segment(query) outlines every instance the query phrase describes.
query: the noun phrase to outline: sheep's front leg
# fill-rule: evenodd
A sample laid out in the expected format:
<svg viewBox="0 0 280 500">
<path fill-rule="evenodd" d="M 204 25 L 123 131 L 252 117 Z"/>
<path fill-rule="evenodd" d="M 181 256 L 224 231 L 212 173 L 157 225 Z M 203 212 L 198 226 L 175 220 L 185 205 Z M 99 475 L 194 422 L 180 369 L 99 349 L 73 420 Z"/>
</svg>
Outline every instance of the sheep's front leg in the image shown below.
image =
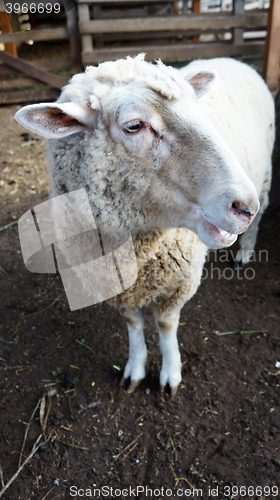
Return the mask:
<svg viewBox="0 0 280 500">
<path fill-rule="evenodd" d="M 179 324 L 180 309 L 177 308 L 165 313 L 154 311 L 154 315 L 159 334 L 159 338 L 162 355 L 162 366 L 160 374 L 160 394 L 163 398 L 166 384 L 169 383 L 171 390 L 171 395 L 172 399 L 176 395 L 181 378 L 181 358 L 178 346 L 177 336 L 178 322 Z"/>
<path fill-rule="evenodd" d="M 145 378 L 145 365 L 147 357 L 147 348 L 145 342 L 143 330 L 144 322 L 144 317 L 142 309 L 128 308 L 122 308 L 120 312 L 125 317 L 127 321 L 129 340 L 129 356 L 120 385 L 123 386 L 128 378 L 130 377 L 130 384 L 127 391 L 129 393 L 133 392 L 140 383 L 143 378 Z"/>
</svg>

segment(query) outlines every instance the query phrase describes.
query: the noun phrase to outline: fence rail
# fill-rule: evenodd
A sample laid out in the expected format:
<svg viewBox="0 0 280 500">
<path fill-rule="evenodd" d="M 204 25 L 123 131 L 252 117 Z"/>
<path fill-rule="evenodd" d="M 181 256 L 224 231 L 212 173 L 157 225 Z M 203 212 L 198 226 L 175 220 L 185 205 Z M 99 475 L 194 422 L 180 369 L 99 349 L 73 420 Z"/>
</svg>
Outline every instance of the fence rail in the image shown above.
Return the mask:
<svg viewBox="0 0 280 500">
<path fill-rule="evenodd" d="M 232 12 L 208 13 L 199 13 L 199 0 L 193 0 L 193 12 L 179 14 L 175 5 L 179 2 L 153 2 L 142 0 L 138 2 L 142 10 L 136 9 L 135 1 L 127 0 L 122 2 L 102 0 L 80 0 L 78 3 L 79 29 L 82 45 L 82 60 L 84 64 L 92 64 L 129 55 L 133 56 L 144 50 L 148 59 L 159 58 L 166 62 L 185 61 L 195 58 L 206 58 L 224 56 L 258 56 L 263 57 L 265 44 L 263 34 L 258 36 L 258 32 L 266 30 L 268 15 L 267 9 L 244 10 L 244 0 L 233 0 Z M 162 7 L 165 3 L 171 5 L 168 13 L 162 16 Z M 251 37 L 246 37 L 249 30 Z"/>
<path fill-rule="evenodd" d="M 248 28 L 253 27 L 266 26 L 267 20 L 267 13 L 261 13 L 238 15 L 218 14 L 184 15 L 176 16 L 156 17 L 121 19 L 91 20 L 79 22 L 79 26 L 80 34 L 117 33 L 123 33 L 136 32 L 140 33 L 149 31 L 153 32 L 177 30 L 196 30 L 215 29 Z"/>
</svg>

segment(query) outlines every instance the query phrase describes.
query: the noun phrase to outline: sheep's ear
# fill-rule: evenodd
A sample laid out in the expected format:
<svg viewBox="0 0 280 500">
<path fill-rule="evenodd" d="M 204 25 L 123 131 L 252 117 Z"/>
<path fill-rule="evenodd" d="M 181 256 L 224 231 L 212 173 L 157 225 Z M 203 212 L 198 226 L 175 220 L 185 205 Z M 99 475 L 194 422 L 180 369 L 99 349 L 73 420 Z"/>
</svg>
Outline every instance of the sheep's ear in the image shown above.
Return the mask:
<svg viewBox="0 0 280 500">
<path fill-rule="evenodd" d="M 94 128 L 96 121 L 96 111 L 81 105 L 81 104 L 69 102 L 70 103 L 44 103 L 25 106 L 16 113 L 15 118 L 19 124 L 33 132 L 38 134 L 47 139 L 59 139 L 81 131 Z"/>
<path fill-rule="evenodd" d="M 217 77 L 216 73 L 214 72 L 200 72 L 196 74 L 185 75 L 185 79 L 193 88 L 195 92 L 197 98 L 199 98 L 209 91 L 214 84 Z"/>
</svg>

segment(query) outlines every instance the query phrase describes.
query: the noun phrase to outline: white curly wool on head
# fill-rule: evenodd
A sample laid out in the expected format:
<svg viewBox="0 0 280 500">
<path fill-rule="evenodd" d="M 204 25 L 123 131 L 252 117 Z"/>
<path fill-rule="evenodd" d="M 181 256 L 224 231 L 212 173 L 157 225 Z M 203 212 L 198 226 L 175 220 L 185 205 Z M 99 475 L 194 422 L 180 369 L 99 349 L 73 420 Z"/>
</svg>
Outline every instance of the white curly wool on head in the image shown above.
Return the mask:
<svg viewBox="0 0 280 500">
<path fill-rule="evenodd" d="M 90 66 L 86 68 L 85 73 L 77 74 L 70 80 L 70 84 L 64 88 L 58 102 L 66 102 L 72 100 L 79 102 L 84 105 L 89 105 L 96 110 L 100 109 L 100 100 L 110 93 L 111 88 L 117 84 L 126 84 L 131 81 L 143 84 L 149 87 L 170 101 L 180 99 L 186 87 L 184 80 L 176 69 L 172 67 L 166 66 L 159 60 L 155 64 L 145 61 L 145 54 L 140 54 L 134 58 L 129 57 L 115 61 L 101 63 L 98 67 Z"/>
</svg>

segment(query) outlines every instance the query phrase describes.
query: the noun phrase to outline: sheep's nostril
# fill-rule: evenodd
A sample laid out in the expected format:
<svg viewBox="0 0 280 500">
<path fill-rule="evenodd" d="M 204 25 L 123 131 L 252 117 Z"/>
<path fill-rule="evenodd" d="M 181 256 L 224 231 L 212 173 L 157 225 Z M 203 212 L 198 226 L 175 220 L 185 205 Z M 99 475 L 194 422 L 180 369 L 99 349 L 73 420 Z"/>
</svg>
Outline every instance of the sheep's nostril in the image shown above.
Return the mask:
<svg viewBox="0 0 280 500">
<path fill-rule="evenodd" d="M 254 214 L 251 212 L 250 211 L 247 207 L 246 210 L 243 212 L 250 217 L 252 217 Z"/>
<path fill-rule="evenodd" d="M 246 205 L 245 203 L 238 201 L 234 201 L 231 206 L 234 212 L 238 214 L 239 215 L 244 215 L 248 217 L 249 218 L 253 217 L 254 214 L 252 213 Z"/>
</svg>

